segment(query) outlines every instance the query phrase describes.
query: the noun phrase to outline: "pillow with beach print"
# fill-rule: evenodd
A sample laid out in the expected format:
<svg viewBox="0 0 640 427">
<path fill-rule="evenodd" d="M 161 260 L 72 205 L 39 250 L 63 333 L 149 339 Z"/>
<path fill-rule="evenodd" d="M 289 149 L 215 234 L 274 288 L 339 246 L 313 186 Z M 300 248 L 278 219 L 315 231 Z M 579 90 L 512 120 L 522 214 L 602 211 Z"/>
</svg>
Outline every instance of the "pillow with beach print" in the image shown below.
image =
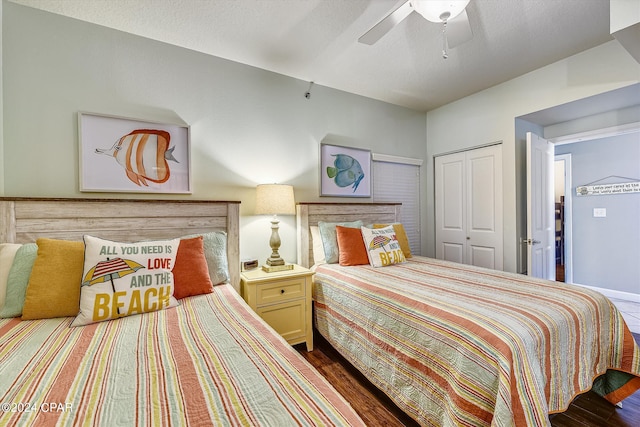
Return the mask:
<svg viewBox="0 0 640 427">
<path fill-rule="evenodd" d="M 175 262 L 180 239 L 151 241 L 132 243 L 121 243 L 84 235 L 85 251 L 80 300 L 80 311 L 71 326 L 79 326 L 142 313 L 156 311 L 179 305 L 174 296 L 174 277 L 172 272 Z"/>
<path fill-rule="evenodd" d="M 383 228 L 373 229 L 361 227 L 362 234 L 369 259 L 370 265 L 374 267 L 382 267 L 407 262 L 397 238 L 393 226 L 389 226 Z"/>
</svg>

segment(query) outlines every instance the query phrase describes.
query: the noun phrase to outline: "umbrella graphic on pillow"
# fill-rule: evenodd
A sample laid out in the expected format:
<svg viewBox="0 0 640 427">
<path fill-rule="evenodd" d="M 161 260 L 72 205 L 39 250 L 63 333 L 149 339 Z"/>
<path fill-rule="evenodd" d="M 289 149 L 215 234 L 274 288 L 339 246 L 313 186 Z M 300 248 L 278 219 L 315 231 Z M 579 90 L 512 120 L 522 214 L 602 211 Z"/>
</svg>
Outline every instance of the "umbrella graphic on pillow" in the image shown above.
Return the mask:
<svg viewBox="0 0 640 427">
<path fill-rule="evenodd" d="M 132 260 L 117 258 L 111 259 L 107 258 L 108 260 L 99 262 L 87 272 L 83 279 L 82 286 L 88 286 L 109 281 L 110 281 L 114 294 L 116 289 L 112 280 L 120 278 L 133 273 L 140 269 L 145 268 L 144 266 Z"/>
<path fill-rule="evenodd" d="M 386 253 L 385 245 L 386 245 L 392 241 L 392 239 L 386 236 L 382 235 L 376 235 L 372 240 L 369 245 L 369 248 L 371 249 L 382 248 Z"/>
</svg>

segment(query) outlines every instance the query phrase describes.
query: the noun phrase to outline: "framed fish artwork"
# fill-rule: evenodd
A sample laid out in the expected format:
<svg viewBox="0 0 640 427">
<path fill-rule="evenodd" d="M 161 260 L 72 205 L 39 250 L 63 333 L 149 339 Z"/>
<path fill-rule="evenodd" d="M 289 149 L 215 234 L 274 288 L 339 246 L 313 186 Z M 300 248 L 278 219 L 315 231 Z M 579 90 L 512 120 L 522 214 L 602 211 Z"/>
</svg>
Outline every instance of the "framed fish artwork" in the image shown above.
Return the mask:
<svg viewBox="0 0 640 427">
<path fill-rule="evenodd" d="M 371 197 L 371 154 L 369 150 L 326 144 L 321 142 L 320 151 L 320 196 L 359 197 Z"/>
<path fill-rule="evenodd" d="M 80 192 L 134 192 L 157 193 L 191 193 L 190 156 L 190 128 L 186 125 L 159 123 L 120 117 L 78 112 L 80 160 Z"/>
</svg>

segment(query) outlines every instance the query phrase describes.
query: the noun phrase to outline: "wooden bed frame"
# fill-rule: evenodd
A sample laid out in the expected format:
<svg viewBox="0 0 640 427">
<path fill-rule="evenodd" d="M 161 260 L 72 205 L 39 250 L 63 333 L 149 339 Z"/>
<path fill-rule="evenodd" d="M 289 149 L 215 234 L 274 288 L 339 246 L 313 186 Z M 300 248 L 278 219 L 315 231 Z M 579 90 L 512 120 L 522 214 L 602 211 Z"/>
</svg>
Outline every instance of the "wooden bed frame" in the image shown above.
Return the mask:
<svg viewBox="0 0 640 427">
<path fill-rule="evenodd" d="M 366 224 L 371 223 L 390 223 L 400 221 L 401 203 L 310 203 L 298 203 L 296 208 L 297 222 L 297 263 L 307 268 L 313 266 L 313 245 L 309 227 L 317 225 L 319 221 L 334 222 L 361 220 Z"/>
<path fill-rule="evenodd" d="M 239 201 L 194 201 L 172 200 L 39 198 L 14 198 L 0 197 L 0 242 L 15 243 L 26 243 L 33 242 L 38 238 L 46 238 L 70 240 L 82 240 L 84 233 L 111 240 L 130 242 L 140 240 L 175 238 L 181 236 L 212 231 L 225 231 L 227 235 L 227 252 L 231 282 L 234 288 L 239 291 Z"/>
</svg>

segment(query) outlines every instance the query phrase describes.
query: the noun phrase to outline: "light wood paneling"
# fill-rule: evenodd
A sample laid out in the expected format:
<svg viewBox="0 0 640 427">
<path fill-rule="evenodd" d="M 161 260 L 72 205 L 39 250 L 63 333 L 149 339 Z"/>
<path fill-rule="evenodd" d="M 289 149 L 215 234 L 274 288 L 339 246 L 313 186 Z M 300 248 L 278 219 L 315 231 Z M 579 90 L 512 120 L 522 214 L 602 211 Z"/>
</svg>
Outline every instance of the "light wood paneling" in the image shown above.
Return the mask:
<svg viewBox="0 0 640 427">
<path fill-rule="evenodd" d="M 313 255 L 312 250 L 313 246 L 309 226 L 316 226 L 320 221 L 329 222 L 340 222 L 362 220 L 365 225 L 376 223 L 388 223 L 397 222 L 400 217 L 401 203 L 297 203 L 297 254 L 298 264 L 308 268 L 313 265 Z"/>
<path fill-rule="evenodd" d="M 31 243 L 38 238 L 51 238 L 69 240 L 81 240 L 84 233 L 110 240 L 131 242 L 135 241 L 174 238 L 186 235 L 218 230 L 227 232 L 227 253 L 232 284 L 239 292 L 239 202 L 215 201 L 149 200 L 113 199 L 58 199 L 28 198 L 0 198 L 0 242 Z"/>
</svg>

